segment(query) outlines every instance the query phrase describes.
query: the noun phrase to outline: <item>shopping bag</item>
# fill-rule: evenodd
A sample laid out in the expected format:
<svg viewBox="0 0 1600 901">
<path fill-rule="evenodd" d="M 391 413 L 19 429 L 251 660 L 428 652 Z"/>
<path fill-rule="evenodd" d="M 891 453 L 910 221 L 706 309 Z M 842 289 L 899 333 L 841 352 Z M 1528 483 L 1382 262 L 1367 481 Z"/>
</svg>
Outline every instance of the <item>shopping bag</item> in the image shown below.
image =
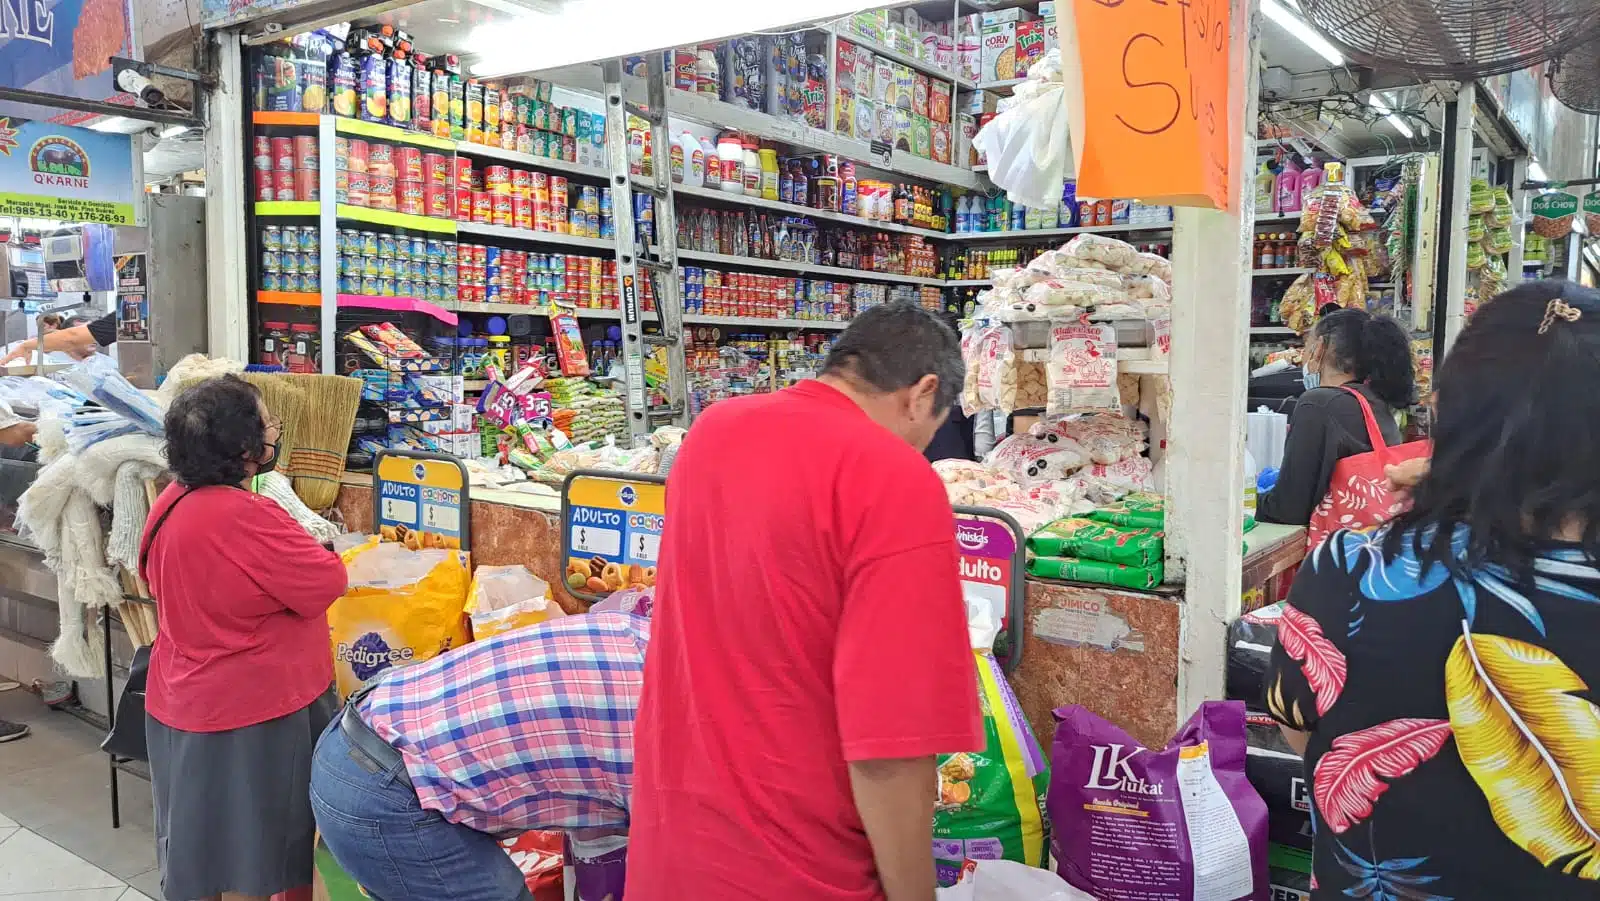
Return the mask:
<svg viewBox="0 0 1600 901">
<path fill-rule="evenodd" d="M 473 575 L 466 608 L 470 618 L 473 639 L 480 641 L 497 634 L 525 626 L 535 625 L 566 614 L 564 610 L 552 599 L 549 584 L 521 565 L 479 566 Z"/>
<path fill-rule="evenodd" d="M 469 568 L 467 552 L 445 549 L 412 549 L 400 544 L 372 539 L 343 553 L 349 581 L 346 593 L 328 611 L 337 687 L 342 698 L 349 695 L 363 683 L 394 667 L 426 660 L 470 641 L 465 608 L 469 583 Z"/>
<path fill-rule="evenodd" d="M 1328 493 L 1313 512 L 1308 525 L 1308 551 L 1314 551 L 1328 535 L 1341 529 L 1366 530 L 1381 524 L 1405 508 L 1405 502 L 1389 489 L 1385 472 L 1386 467 L 1431 455 L 1431 441 L 1419 441 L 1390 446 L 1386 445 L 1370 405 L 1362 393 L 1352 388 L 1344 387 L 1357 400 L 1361 407 L 1372 451 L 1343 458 L 1334 467 Z"/>
<path fill-rule="evenodd" d="M 973 137 L 973 144 L 985 157 L 990 178 L 998 186 L 1002 187 L 1013 202 L 1033 208 L 1050 208 L 1060 204 L 1065 180 L 1072 170 L 1072 152 L 1067 123 L 1066 90 L 1059 86 L 1051 86 L 993 118 Z"/>
<path fill-rule="evenodd" d="M 1010 861 L 968 861 L 964 863 L 960 880 L 955 886 L 936 889 L 936 901 L 1096 901 L 1092 897 L 1083 893 L 1049 871 L 1026 866 Z"/>
<path fill-rule="evenodd" d="M 538 898 L 545 892 L 555 889 L 555 897 L 559 897 L 562 885 L 564 834 L 558 831 L 531 831 L 499 841 L 501 845 L 522 873 L 528 890 Z"/>
</svg>

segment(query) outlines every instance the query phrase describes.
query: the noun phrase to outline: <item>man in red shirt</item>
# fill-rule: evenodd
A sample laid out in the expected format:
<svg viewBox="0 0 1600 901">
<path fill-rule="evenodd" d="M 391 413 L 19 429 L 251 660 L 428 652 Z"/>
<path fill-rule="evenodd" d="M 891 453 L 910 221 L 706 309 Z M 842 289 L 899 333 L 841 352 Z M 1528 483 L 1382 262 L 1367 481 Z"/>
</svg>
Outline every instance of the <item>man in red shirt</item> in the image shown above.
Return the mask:
<svg viewBox="0 0 1600 901">
<path fill-rule="evenodd" d="M 893 303 L 867 310 L 839 337 L 819 377 L 774 394 L 724 401 L 702 415 L 687 436 L 671 472 L 654 623 L 635 734 L 636 775 L 630 819 L 628 901 L 932 901 L 935 881 L 931 834 L 936 780 L 934 754 L 982 748 L 977 690 L 958 576 L 953 514 L 940 481 L 921 454 L 959 393 L 963 373 L 958 340 L 949 328 L 913 303 Z"/>
</svg>

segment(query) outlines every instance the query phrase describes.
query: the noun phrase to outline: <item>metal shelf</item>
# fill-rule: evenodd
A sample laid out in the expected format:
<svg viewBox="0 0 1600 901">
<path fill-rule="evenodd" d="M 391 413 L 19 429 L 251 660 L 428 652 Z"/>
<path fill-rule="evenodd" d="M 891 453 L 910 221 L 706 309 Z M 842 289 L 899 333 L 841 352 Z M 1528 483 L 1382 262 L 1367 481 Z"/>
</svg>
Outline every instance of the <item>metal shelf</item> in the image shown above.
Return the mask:
<svg viewBox="0 0 1600 901">
<path fill-rule="evenodd" d="M 976 89 L 1007 95 L 1011 93 L 1014 88 L 1028 80 L 1026 77 L 982 83 L 976 85 Z"/>
<path fill-rule="evenodd" d="M 967 241 L 985 241 L 1019 239 L 1026 240 L 1086 234 L 1112 234 L 1138 232 L 1170 232 L 1173 227 L 1171 222 L 1155 224 L 1117 224 L 1102 226 L 1086 226 L 1044 229 L 1029 229 L 982 232 L 955 233 L 949 236 L 952 240 Z"/>
<path fill-rule="evenodd" d="M 992 285 L 992 279 L 962 279 L 946 280 L 943 284 L 947 287 L 987 287 Z"/>
<path fill-rule="evenodd" d="M 1280 326 L 1252 326 L 1249 330 L 1250 336 L 1267 337 L 1298 337 L 1298 333 L 1291 328 Z"/>
<path fill-rule="evenodd" d="M 735 267 L 772 269 L 792 273 L 805 273 L 865 281 L 885 281 L 917 285 L 945 286 L 944 280 L 937 278 L 827 266 L 781 260 L 772 260 L 705 252 L 682 250 L 677 254 L 681 260 L 694 261 Z"/>
<path fill-rule="evenodd" d="M 848 327 L 848 322 L 736 316 L 715 316 L 691 314 L 685 314 L 683 319 L 686 324 L 695 325 L 721 325 L 793 329 L 842 330 Z"/>
<path fill-rule="evenodd" d="M 453 235 L 457 232 L 457 223 L 453 220 L 354 206 L 347 204 L 338 204 L 336 208 L 337 218 L 342 221 L 351 221 L 411 230 Z"/>
<path fill-rule="evenodd" d="M 979 85 L 961 78 L 951 71 L 941 69 L 931 62 L 914 57 L 847 30 L 835 28 L 835 32 L 838 38 L 859 47 L 945 82 L 953 82 L 959 90 L 971 90 Z"/>
<path fill-rule="evenodd" d="M 608 179 L 609 175 L 605 169 L 491 146 L 461 141 L 455 144 L 456 153 L 464 155 L 494 159 L 515 165 L 602 180 Z"/>
<path fill-rule="evenodd" d="M 476 302 L 460 301 L 454 307 L 458 312 L 469 313 L 491 313 L 495 314 L 548 316 L 548 312 L 538 305 L 497 302 Z M 581 308 L 573 311 L 579 319 L 621 320 L 621 311 Z"/>
<path fill-rule="evenodd" d="M 558 233 L 480 223 L 458 222 L 456 227 L 458 235 L 468 235 L 560 245 L 605 251 L 615 251 L 615 240 L 583 237 Z"/>
<path fill-rule="evenodd" d="M 917 235 L 933 240 L 958 240 L 961 236 L 948 233 L 890 222 L 866 219 L 859 216 L 766 199 L 760 197 L 723 191 L 717 189 L 674 184 L 673 189 L 674 194 L 683 197 L 777 211 L 787 214 L 839 222 L 856 227 L 884 231 Z"/>
<path fill-rule="evenodd" d="M 1259 269 L 1252 270 L 1252 278 L 1264 278 L 1290 276 L 1297 276 L 1314 272 L 1315 270 L 1308 268 L 1285 268 Z"/>
</svg>

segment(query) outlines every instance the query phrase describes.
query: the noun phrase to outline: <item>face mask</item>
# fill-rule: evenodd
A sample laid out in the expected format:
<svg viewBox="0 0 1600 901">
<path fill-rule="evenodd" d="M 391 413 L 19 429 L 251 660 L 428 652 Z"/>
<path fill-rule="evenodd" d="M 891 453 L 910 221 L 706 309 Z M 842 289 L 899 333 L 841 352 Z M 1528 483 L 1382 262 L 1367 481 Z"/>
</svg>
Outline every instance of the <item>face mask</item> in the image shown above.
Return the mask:
<svg viewBox="0 0 1600 901">
<path fill-rule="evenodd" d="M 1320 372 L 1311 371 L 1304 363 L 1302 366 L 1302 378 L 1304 386 L 1306 390 L 1311 390 L 1320 386 Z"/>
<path fill-rule="evenodd" d="M 268 461 L 257 464 L 257 475 L 263 475 L 276 469 L 279 460 L 281 448 L 281 439 L 266 446 L 271 448 L 273 452 L 271 457 Z"/>
</svg>

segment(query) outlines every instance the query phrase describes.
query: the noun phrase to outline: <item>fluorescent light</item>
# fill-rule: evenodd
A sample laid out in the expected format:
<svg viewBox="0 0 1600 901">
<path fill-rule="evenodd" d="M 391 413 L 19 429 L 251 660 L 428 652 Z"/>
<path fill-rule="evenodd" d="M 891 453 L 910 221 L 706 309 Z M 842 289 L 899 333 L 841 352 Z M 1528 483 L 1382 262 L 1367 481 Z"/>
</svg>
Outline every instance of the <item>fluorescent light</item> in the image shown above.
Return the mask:
<svg viewBox="0 0 1600 901">
<path fill-rule="evenodd" d="M 179 125 L 172 125 L 160 132 L 160 138 L 171 138 L 189 131 L 189 126 Z"/>
<path fill-rule="evenodd" d="M 703 0 L 695 5 L 694 15 L 684 15 L 682 5 L 651 0 L 572 0 L 551 13 L 531 11 L 513 18 L 479 25 L 472 33 L 468 44 L 479 50 L 479 61 L 472 66 L 474 76 L 491 77 L 548 69 L 717 40 L 735 35 L 776 31 L 794 25 L 836 18 L 859 10 L 861 0 L 786 0 L 782 3 L 764 3 L 747 0 Z"/>
<path fill-rule="evenodd" d="M 98 121 L 88 126 L 91 130 L 112 133 L 125 133 L 128 126 L 134 123 L 132 119 L 120 116 L 112 116 Z"/>
<path fill-rule="evenodd" d="M 1341 53 L 1317 32 L 1305 21 L 1277 0 L 1261 0 L 1262 12 L 1309 48 L 1321 56 L 1333 66 L 1343 66 L 1345 61 Z"/>
<path fill-rule="evenodd" d="M 1536 160 L 1529 163 L 1527 171 L 1527 178 L 1532 181 L 1547 182 L 1550 180 L 1547 174 L 1540 164 Z"/>
<path fill-rule="evenodd" d="M 1375 92 L 1369 94 L 1369 105 L 1384 115 L 1387 121 L 1406 139 L 1414 138 L 1414 132 L 1406 122 L 1393 112 L 1391 107 Z"/>
</svg>

